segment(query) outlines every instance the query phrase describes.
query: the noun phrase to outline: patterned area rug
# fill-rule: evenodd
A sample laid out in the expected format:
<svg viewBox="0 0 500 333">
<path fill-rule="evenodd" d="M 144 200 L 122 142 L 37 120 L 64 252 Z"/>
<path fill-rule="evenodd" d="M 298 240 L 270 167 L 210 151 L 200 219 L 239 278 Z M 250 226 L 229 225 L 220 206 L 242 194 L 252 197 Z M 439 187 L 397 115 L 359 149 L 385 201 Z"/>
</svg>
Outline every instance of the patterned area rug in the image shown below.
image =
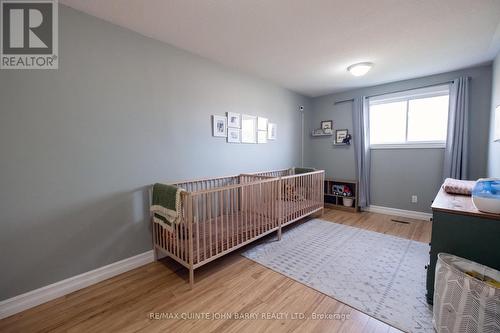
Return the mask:
<svg viewBox="0 0 500 333">
<path fill-rule="evenodd" d="M 268 238 L 243 253 L 244 256 L 336 299 L 369 315 L 407 332 L 434 332 L 432 325 L 432 308 L 426 303 L 425 290 L 426 272 L 424 268 L 429 258 L 429 246 L 423 243 L 325 221 L 315 219 L 284 231 L 282 241 Z"/>
</svg>

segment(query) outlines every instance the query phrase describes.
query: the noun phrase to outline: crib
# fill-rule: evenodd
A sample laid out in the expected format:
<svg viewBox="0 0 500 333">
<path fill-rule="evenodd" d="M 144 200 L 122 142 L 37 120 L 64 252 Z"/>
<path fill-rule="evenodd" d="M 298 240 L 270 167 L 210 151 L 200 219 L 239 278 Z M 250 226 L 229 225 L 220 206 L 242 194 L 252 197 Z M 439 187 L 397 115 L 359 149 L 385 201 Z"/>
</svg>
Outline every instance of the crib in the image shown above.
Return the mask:
<svg viewBox="0 0 500 333">
<path fill-rule="evenodd" d="M 168 227 L 153 221 L 153 239 L 155 258 L 161 253 L 173 259 L 188 269 L 190 287 L 194 286 L 194 270 L 216 259 L 275 231 L 280 241 L 282 228 L 307 216 L 323 210 L 324 170 L 295 174 L 294 169 L 279 170 L 244 174 L 232 176 L 180 182 L 171 184 L 187 190 L 182 195 L 181 221 Z"/>
</svg>

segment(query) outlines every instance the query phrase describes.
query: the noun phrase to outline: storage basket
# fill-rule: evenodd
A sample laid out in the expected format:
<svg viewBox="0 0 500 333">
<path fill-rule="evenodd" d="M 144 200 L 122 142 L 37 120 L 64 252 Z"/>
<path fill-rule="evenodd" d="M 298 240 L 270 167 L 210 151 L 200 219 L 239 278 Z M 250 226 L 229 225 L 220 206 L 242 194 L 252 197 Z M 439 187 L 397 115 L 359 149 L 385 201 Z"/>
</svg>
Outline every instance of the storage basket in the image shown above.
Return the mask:
<svg viewBox="0 0 500 333">
<path fill-rule="evenodd" d="M 433 325 L 438 333 L 445 332 L 500 332 L 500 290 L 497 285 L 491 284 L 483 281 L 484 276 L 500 282 L 500 272 L 486 266 L 452 255 L 444 253 L 439 253 L 436 268 L 433 313 Z M 465 272 L 473 272 L 478 278 L 471 276 Z"/>
<path fill-rule="evenodd" d="M 343 200 L 343 205 L 347 207 L 352 207 L 353 205 L 353 198 L 344 197 Z"/>
</svg>

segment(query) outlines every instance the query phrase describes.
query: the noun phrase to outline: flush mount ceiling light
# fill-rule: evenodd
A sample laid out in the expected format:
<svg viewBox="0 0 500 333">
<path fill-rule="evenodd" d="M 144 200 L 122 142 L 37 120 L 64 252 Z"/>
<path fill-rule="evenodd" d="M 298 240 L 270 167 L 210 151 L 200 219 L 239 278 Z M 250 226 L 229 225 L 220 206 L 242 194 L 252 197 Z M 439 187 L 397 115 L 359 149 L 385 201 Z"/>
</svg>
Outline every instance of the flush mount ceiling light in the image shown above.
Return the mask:
<svg viewBox="0 0 500 333">
<path fill-rule="evenodd" d="M 373 66 L 373 64 L 369 62 L 364 62 L 360 63 L 354 64 L 348 67 L 347 70 L 354 76 L 362 76 L 366 74 Z"/>
</svg>

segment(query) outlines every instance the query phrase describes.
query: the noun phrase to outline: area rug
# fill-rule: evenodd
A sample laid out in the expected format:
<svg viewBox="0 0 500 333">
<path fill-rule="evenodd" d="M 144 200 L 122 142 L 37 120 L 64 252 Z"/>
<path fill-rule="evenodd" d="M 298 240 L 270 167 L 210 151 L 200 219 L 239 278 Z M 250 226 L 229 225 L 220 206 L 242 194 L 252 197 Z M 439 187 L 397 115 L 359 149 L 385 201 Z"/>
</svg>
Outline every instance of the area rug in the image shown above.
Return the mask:
<svg viewBox="0 0 500 333">
<path fill-rule="evenodd" d="M 434 332 L 432 325 L 432 308 L 426 302 L 425 292 L 426 271 L 424 267 L 429 260 L 429 246 L 423 243 L 335 223 L 315 219 L 291 228 L 284 232 L 281 242 L 268 238 L 244 252 L 244 256 L 336 299 L 369 315 L 407 332 Z"/>
</svg>

